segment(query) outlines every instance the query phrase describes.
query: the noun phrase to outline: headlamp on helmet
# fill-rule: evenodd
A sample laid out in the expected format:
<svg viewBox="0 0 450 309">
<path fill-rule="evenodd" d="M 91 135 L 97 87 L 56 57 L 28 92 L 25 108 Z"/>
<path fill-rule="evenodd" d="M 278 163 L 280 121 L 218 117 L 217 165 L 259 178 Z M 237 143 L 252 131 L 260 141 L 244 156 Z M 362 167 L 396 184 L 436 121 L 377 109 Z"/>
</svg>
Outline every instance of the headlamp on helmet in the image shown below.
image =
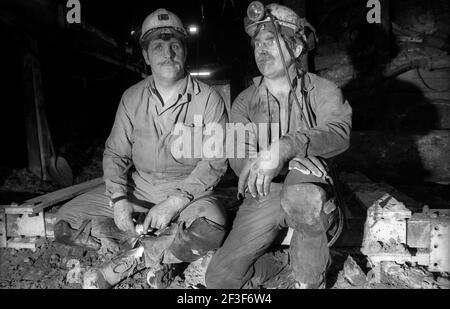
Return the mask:
<svg viewBox="0 0 450 309">
<path fill-rule="evenodd" d="M 264 6 L 260 1 L 254 1 L 247 7 L 247 15 L 244 19 L 244 24 L 246 33 L 253 38 L 264 25 L 271 22 L 271 18 L 275 25 L 279 27 L 280 33 L 289 37 L 295 36 L 301 39 L 304 43 L 313 48 L 317 40 L 314 27 L 307 22 L 305 18 L 300 18 L 294 11 L 287 7 L 277 4 L 271 4 Z M 305 32 L 306 29 L 310 31 L 313 35 L 312 40 L 307 40 L 307 35 Z M 306 44 L 311 42 L 313 44 Z"/>
</svg>

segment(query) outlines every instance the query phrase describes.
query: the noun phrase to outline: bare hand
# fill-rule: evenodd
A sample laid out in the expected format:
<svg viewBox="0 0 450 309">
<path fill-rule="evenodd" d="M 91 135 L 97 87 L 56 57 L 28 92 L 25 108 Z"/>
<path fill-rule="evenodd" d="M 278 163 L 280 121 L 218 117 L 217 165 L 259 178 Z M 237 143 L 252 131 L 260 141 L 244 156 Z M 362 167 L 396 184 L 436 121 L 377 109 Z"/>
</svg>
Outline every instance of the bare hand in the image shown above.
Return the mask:
<svg viewBox="0 0 450 309">
<path fill-rule="evenodd" d="M 170 223 L 183 207 L 187 204 L 187 200 L 177 197 L 170 197 L 162 202 L 152 207 L 147 214 L 143 224 L 143 230 L 146 231 L 150 228 L 161 230 L 168 226 Z"/>
<path fill-rule="evenodd" d="M 246 186 L 251 194 L 255 199 L 258 196 L 265 196 L 269 194 L 272 180 L 278 175 L 282 168 L 284 163 L 280 156 L 278 145 L 277 143 L 266 150 L 262 151 L 258 154 L 258 158 L 248 161 L 244 167 L 239 177 L 238 194 L 244 194 L 245 190 Z"/>
<path fill-rule="evenodd" d="M 317 177 L 321 178 L 327 176 L 327 171 L 326 164 L 318 157 L 309 157 L 307 158 L 296 158 L 292 159 L 289 163 L 289 170 L 297 170 L 301 172 L 306 175 L 312 174 Z"/>
</svg>

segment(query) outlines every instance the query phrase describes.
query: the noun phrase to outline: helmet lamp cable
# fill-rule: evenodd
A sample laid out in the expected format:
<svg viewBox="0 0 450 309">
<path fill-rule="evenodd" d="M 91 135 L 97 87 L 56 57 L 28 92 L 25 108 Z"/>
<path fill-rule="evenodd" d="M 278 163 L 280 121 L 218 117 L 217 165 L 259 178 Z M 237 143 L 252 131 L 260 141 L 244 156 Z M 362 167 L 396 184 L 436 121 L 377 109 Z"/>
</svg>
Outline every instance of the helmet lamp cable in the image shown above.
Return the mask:
<svg viewBox="0 0 450 309">
<path fill-rule="evenodd" d="M 272 15 L 270 11 L 267 11 L 267 15 L 269 16 L 270 21 L 272 25 L 275 30 L 275 35 L 277 46 L 283 65 L 288 83 L 295 101 L 300 110 L 300 112 L 301 122 L 304 123 L 308 131 L 310 129 L 309 125 L 304 114 L 303 107 L 301 103 L 300 103 L 296 94 L 293 87 L 288 70 L 284 56 L 282 51 L 280 42 L 279 37 L 280 36 L 279 31 L 276 24 L 275 23 L 275 19 L 273 15 Z M 285 47 L 289 49 L 288 45 Z M 294 58 L 293 61 L 297 61 Z"/>
</svg>

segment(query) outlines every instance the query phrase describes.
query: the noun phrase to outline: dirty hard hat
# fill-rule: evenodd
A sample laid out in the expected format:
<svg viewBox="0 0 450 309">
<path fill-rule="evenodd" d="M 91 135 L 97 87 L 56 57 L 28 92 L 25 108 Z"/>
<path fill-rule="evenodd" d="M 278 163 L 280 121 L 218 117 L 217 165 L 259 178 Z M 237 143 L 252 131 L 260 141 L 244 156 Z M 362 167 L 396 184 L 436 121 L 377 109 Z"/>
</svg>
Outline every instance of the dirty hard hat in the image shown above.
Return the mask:
<svg viewBox="0 0 450 309">
<path fill-rule="evenodd" d="M 147 16 L 142 25 L 140 40 L 141 44 L 143 42 L 152 36 L 166 34 L 170 34 L 180 38 L 184 38 L 187 36 L 187 32 L 182 23 L 179 17 L 173 13 L 163 8 L 161 8 Z"/>
<path fill-rule="evenodd" d="M 305 29 L 307 29 L 315 35 L 315 29 L 305 19 L 300 17 L 291 9 L 285 6 L 274 3 L 268 5 L 264 8 L 261 3 L 255 1 L 250 4 L 247 11 L 247 15 L 244 19 L 244 25 L 246 33 L 251 37 L 253 37 L 263 28 L 272 28 L 269 13 L 273 16 L 275 25 L 278 25 L 282 34 L 291 37 L 296 36 L 302 39 L 303 42 L 308 42 L 307 37 L 309 33 L 305 33 Z"/>
</svg>

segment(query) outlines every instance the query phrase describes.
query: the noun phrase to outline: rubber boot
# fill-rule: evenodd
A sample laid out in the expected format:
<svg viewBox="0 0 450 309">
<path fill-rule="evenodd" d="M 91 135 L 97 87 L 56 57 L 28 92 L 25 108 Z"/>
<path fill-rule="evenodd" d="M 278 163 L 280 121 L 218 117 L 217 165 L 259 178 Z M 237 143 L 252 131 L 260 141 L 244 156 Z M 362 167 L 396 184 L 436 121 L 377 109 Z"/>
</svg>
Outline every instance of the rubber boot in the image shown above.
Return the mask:
<svg viewBox="0 0 450 309">
<path fill-rule="evenodd" d="M 138 248 L 128 251 L 105 263 L 99 267 L 86 271 L 83 277 L 83 289 L 110 289 L 124 279 L 130 276 L 140 269 L 138 267 L 141 263 L 143 269 L 142 257 L 144 249 L 141 245 Z"/>
</svg>

